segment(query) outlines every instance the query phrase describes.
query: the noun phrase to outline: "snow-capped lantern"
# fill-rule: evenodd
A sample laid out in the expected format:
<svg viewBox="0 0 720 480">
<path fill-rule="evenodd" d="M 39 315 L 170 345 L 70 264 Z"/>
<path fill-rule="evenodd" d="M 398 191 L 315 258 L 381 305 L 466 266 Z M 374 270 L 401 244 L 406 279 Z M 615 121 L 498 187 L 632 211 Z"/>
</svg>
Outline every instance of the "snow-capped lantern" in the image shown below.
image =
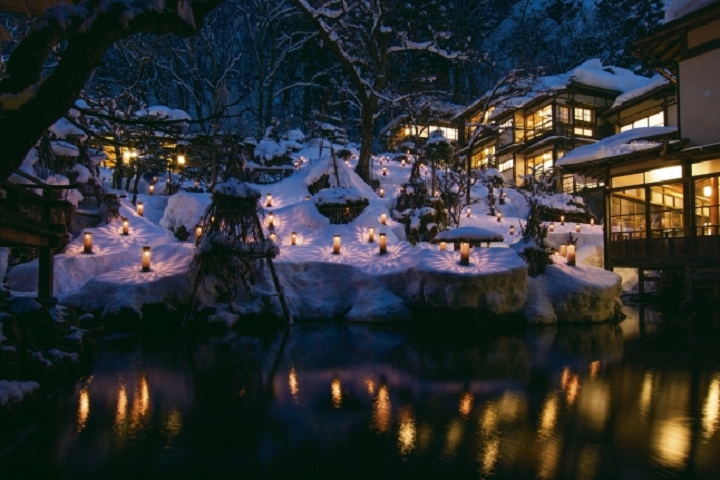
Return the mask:
<svg viewBox="0 0 720 480">
<path fill-rule="evenodd" d="M 516 235 L 515 234 L 515 229 L 514 225 L 511 225 L 509 228 L 509 234 L 512 236 Z"/>
<path fill-rule="evenodd" d="M 387 176 L 387 167 L 383 167 L 382 171 L 382 175 Z"/>
<path fill-rule="evenodd" d="M 138 215 L 142 217 L 144 216 L 144 206 L 143 202 L 137 202 L 136 210 Z"/>
<path fill-rule="evenodd" d="M 83 253 L 85 254 L 89 254 L 93 253 L 93 233 L 89 232 L 84 232 L 83 237 Z"/>
<path fill-rule="evenodd" d="M 200 244 L 203 234 L 203 227 L 198 225 L 195 229 L 195 242 L 196 246 Z"/>
<path fill-rule="evenodd" d="M 383 255 L 387 253 L 387 240 L 386 233 L 380 233 L 379 236 L 379 255 Z"/>
<path fill-rule="evenodd" d="M 560 218 L 561 222 L 561 225 L 565 226 L 565 216 L 563 215 L 562 214 Z"/>
<path fill-rule="evenodd" d="M 141 262 L 142 272 L 149 272 L 151 268 L 151 246 L 142 246 L 142 257 Z"/>
<path fill-rule="evenodd" d="M 469 266 L 470 262 L 470 246 L 469 242 L 460 242 L 460 265 Z"/>
<path fill-rule="evenodd" d="M 576 226 L 576 233 L 581 233 L 581 224 L 577 223 Z"/>
<path fill-rule="evenodd" d="M 292 233 L 291 231 L 291 245 L 294 246 L 297 244 L 297 234 L 294 230 Z"/>
<path fill-rule="evenodd" d="M 122 222 L 122 234 L 125 236 L 129 235 L 129 221 L 128 219 L 124 219 Z"/>
<path fill-rule="evenodd" d="M 155 195 L 154 194 L 154 185 L 149 185 L 148 190 L 148 194 L 151 196 Z"/>
<path fill-rule="evenodd" d="M 551 222 L 549 226 L 549 232 L 552 233 L 555 231 L 554 222 Z"/>
<path fill-rule="evenodd" d="M 373 227 L 369 227 L 368 234 L 368 243 L 374 243 L 374 229 Z"/>
<path fill-rule="evenodd" d="M 341 244 L 341 237 L 339 234 L 335 234 L 333 238 L 333 249 L 332 253 L 335 254 L 340 254 Z"/>
<path fill-rule="evenodd" d="M 567 245 L 565 244 L 561 244 L 560 246 L 559 255 L 563 257 L 566 257 L 567 253 Z"/>
<path fill-rule="evenodd" d="M 384 198 L 384 193 L 385 193 L 383 188 L 380 188 L 378 192 L 380 197 L 380 198 Z"/>
<path fill-rule="evenodd" d="M 442 251 L 446 251 L 447 245 L 447 243 L 445 242 L 440 242 L 439 245 L 439 250 Z"/>
<path fill-rule="evenodd" d="M 271 193 L 267 193 L 266 198 L 266 207 L 271 207 L 273 206 L 272 201 L 272 195 Z"/>
<path fill-rule="evenodd" d="M 502 214 L 501 212 L 497 212 L 496 217 L 498 222 L 502 222 Z"/>
<path fill-rule="evenodd" d="M 382 225 L 386 225 L 387 223 L 387 216 L 384 212 L 380 217 L 380 221 Z"/>
<path fill-rule="evenodd" d="M 576 264 L 576 249 L 575 245 L 571 244 L 567 246 L 567 265 L 570 266 L 575 266 Z"/>
</svg>

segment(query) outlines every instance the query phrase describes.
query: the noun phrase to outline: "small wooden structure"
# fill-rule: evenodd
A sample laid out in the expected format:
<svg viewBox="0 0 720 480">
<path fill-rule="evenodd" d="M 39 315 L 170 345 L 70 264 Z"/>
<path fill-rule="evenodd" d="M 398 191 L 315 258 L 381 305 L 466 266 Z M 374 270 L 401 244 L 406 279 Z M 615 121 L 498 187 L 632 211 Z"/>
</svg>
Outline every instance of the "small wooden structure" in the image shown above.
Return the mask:
<svg viewBox="0 0 720 480">
<path fill-rule="evenodd" d="M 441 242 L 453 243 L 458 250 L 460 243 L 469 243 L 471 247 L 480 247 L 484 242 L 488 247 L 491 242 L 502 242 L 504 239 L 503 235 L 488 229 L 484 229 L 479 227 L 466 226 L 450 230 L 443 231 L 437 234 L 431 243 L 437 244 Z"/>
</svg>

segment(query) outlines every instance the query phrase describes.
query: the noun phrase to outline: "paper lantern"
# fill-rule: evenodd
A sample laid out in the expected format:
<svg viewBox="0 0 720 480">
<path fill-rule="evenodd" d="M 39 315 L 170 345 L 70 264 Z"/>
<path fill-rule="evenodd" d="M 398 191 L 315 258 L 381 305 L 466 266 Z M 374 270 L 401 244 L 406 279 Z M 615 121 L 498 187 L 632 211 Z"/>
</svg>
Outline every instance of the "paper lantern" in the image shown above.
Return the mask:
<svg viewBox="0 0 720 480">
<path fill-rule="evenodd" d="M 590 221 L 590 225 L 591 227 L 595 225 L 595 218 L 593 217 L 591 217 Z"/>
<path fill-rule="evenodd" d="M 337 234 L 335 234 L 333 238 L 333 254 L 340 254 L 341 244 L 341 236 Z"/>
<path fill-rule="evenodd" d="M 379 253 L 382 255 L 387 253 L 387 241 L 386 234 L 384 233 L 380 233 L 379 236 Z"/>
<path fill-rule="evenodd" d="M 466 266 L 470 265 L 469 264 L 470 250 L 470 244 L 467 242 L 461 242 L 460 245 L 460 264 Z"/>
<path fill-rule="evenodd" d="M 561 225 L 564 225 L 565 223 L 565 216 L 563 215 L 562 214 L 560 218 L 561 220 Z"/>
<path fill-rule="evenodd" d="M 559 255 L 563 257 L 566 257 L 567 253 L 567 245 L 563 244 L 560 245 Z"/>
<path fill-rule="evenodd" d="M 385 213 L 382 213 L 380 217 L 380 221 L 382 225 L 386 225 L 387 223 L 387 217 Z"/>
<path fill-rule="evenodd" d="M 514 236 L 515 234 L 515 229 L 514 225 L 511 225 L 509 229 L 509 232 L 511 236 Z"/>
<path fill-rule="evenodd" d="M 387 167 L 383 167 L 382 171 L 382 175 L 387 176 Z"/>
<path fill-rule="evenodd" d="M 380 198 L 384 198 L 384 189 L 382 188 L 379 189 L 379 194 Z"/>
<path fill-rule="evenodd" d="M 273 212 L 269 212 L 268 217 L 268 226 L 269 228 L 273 228 L 274 226 L 274 216 Z"/>
<path fill-rule="evenodd" d="M 151 196 L 155 195 L 154 194 L 154 185 L 150 185 L 148 188 L 148 194 Z"/>
<path fill-rule="evenodd" d="M 576 249 L 575 245 L 572 245 L 572 244 L 567 246 L 567 265 L 570 266 L 575 266 L 576 264 Z"/>
<path fill-rule="evenodd" d="M 272 207 L 272 196 L 269 192 L 266 196 L 266 207 Z"/>
<path fill-rule="evenodd" d="M 442 251 L 446 251 L 447 244 L 445 243 L 447 242 L 440 242 L 439 245 L 439 250 Z"/>
<path fill-rule="evenodd" d="M 84 232 L 83 237 L 83 253 L 88 254 L 94 253 L 93 252 L 93 234 L 90 232 Z"/>
<path fill-rule="evenodd" d="M 291 234 L 291 245 L 295 246 L 297 242 L 297 233 L 293 231 Z"/>
<path fill-rule="evenodd" d="M 467 216 L 468 218 L 471 217 L 471 209 L 469 206 L 467 209 Z"/>
<path fill-rule="evenodd" d="M 579 224 L 576 224 L 576 233 L 581 233 L 581 224 L 577 223 Z"/>
<path fill-rule="evenodd" d="M 142 247 L 142 272 L 148 272 L 150 271 L 151 263 L 151 247 L 149 246 L 146 246 Z"/>
<path fill-rule="evenodd" d="M 374 229 L 373 227 L 369 227 L 368 234 L 368 243 L 374 243 Z"/>
<path fill-rule="evenodd" d="M 137 209 L 137 214 L 142 217 L 143 215 L 144 217 L 144 206 L 143 202 L 137 202 L 136 211 Z"/>
</svg>

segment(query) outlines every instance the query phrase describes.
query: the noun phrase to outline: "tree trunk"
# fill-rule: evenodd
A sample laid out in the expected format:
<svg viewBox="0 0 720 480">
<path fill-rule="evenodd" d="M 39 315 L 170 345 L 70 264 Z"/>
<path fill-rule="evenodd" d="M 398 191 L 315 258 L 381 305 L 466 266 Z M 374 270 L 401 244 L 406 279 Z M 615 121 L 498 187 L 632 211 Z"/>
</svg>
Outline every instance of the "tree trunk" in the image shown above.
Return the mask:
<svg viewBox="0 0 720 480">
<path fill-rule="evenodd" d="M 361 146 L 359 160 L 355 171 L 366 183 L 370 183 L 370 161 L 372 154 L 372 148 L 374 124 L 374 115 L 378 101 L 376 97 L 372 97 L 364 100 L 361 107 L 361 123 L 360 128 Z"/>
</svg>

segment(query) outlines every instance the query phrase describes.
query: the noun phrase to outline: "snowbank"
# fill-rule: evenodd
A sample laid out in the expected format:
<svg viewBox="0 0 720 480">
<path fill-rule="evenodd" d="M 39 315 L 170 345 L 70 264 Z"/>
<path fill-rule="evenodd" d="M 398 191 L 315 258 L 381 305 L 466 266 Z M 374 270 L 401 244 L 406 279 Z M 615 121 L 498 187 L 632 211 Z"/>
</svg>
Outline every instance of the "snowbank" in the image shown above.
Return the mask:
<svg viewBox="0 0 720 480">
<path fill-rule="evenodd" d="M 572 268 L 563 263 L 548 266 L 545 274 L 528 280 L 528 296 L 524 311 L 529 323 L 594 322 L 606 321 L 614 316 L 621 292 L 621 277 L 615 273 L 582 264 Z"/>
<path fill-rule="evenodd" d="M 0 405 L 5 406 L 11 401 L 15 403 L 21 402 L 25 396 L 39 389 L 39 383 L 32 381 L 23 382 L 19 381 L 12 381 L 0 380 Z"/>
<path fill-rule="evenodd" d="M 207 193 L 191 193 L 181 191 L 169 198 L 166 210 L 159 222 L 160 226 L 174 232 L 182 225 L 189 232 L 193 232 L 195 227 L 199 223 L 200 218 L 211 201 L 211 195 Z"/>
</svg>

